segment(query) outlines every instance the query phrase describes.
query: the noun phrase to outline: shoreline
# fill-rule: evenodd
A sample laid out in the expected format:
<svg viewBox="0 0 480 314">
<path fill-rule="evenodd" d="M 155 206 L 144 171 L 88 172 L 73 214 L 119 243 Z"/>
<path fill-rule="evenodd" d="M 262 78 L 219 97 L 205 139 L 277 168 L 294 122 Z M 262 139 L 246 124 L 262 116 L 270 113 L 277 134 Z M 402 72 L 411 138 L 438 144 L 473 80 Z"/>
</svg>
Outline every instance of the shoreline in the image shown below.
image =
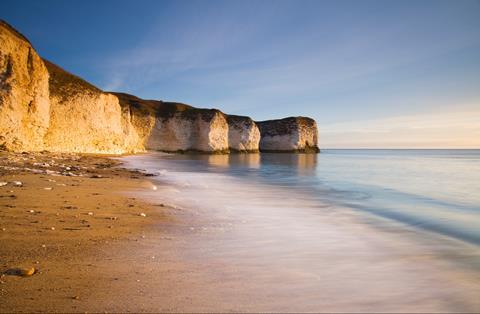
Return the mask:
<svg viewBox="0 0 480 314">
<path fill-rule="evenodd" d="M 451 247 L 424 239 L 411 242 L 422 233 L 394 228 L 388 221 L 376 229 L 365 223 L 365 216 L 346 212 L 342 208 L 325 204 L 326 212 L 314 210 L 322 204 L 306 201 L 303 205 L 297 202 L 305 196 L 299 194 L 294 197 L 286 190 L 226 176 L 215 172 L 195 172 L 177 173 L 152 155 L 109 157 L 49 153 L 15 154 L 0 153 L 0 181 L 9 181 L 8 185 L 0 187 L 0 272 L 16 267 L 36 267 L 39 271 L 31 277 L 4 275 L 0 280 L 0 312 L 296 312 L 300 311 L 385 312 L 448 312 L 461 310 L 468 312 L 480 307 L 475 297 L 480 292 L 479 273 L 450 264 L 443 256 L 460 256 Z M 160 177 L 151 177 L 155 168 L 169 170 Z M 471 258 L 479 250 L 463 251 L 461 258 Z M 258 206 L 248 201 L 259 196 L 263 199 Z M 22 187 L 12 186 L 12 181 L 22 181 Z M 278 204 L 275 195 L 281 195 L 286 198 Z M 31 169 L 26 172 L 14 167 Z"/>
</svg>

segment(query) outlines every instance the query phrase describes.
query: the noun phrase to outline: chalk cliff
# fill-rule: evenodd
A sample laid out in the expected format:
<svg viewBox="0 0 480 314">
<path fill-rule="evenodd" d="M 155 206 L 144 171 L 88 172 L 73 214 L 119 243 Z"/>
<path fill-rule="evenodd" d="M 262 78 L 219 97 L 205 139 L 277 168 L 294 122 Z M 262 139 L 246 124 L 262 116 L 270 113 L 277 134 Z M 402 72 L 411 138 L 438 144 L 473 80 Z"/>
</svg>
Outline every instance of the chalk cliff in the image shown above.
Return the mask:
<svg viewBox="0 0 480 314">
<path fill-rule="evenodd" d="M 228 152 L 228 125 L 225 116 L 221 111 L 214 109 L 199 109 L 182 103 L 168 102 L 153 100 L 144 100 L 132 95 L 120 93 L 114 93 L 120 100 L 120 102 L 126 106 L 141 108 L 151 116 L 153 120 L 149 129 L 150 131 L 146 138 L 144 145 L 146 149 L 170 152 L 186 152 L 190 151 L 213 153 L 223 153 Z"/>
<path fill-rule="evenodd" d="M 227 120 L 229 129 L 228 132 L 228 136 L 229 146 L 232 151 L 241 152 L 259 152 L 260 132 L 255 122 L 251 118 L 244 116 L 228 115 Z"/>
<path fill-rule="evenodd" d="M 288 118 L 256 122 L 260 130 L 261 135 L 260 146 L 260 151 L 271 152 L 319 152 L 318 143 L 318 132 L 316 123 L 313 119 L 305 117 L 290 117 Z"/>
<path fill-rule="evenodd" d="M 49 74 L 41 59 L 26 38 L 6 23 L 0 20 L 0 148 L 11 150 L 43 150 L 43 138 L 49 124 L 49 90 L 48 86 Z"/>
<path fill-rule="evenodd" d="M 225 153 L 230 151 L 245 152 L 280 151 L 317 152 L 317 128 L 314 120 L 307 118 L 290 118 L 255 123 L 250 117 L 227 115 L 216 109 L 199 109 L 186 104 L 156 100 L 145 100 L 132 95 L 121 93 L 106 92 L 46 60 L 42 60 L 27 39 L 5 22 L 0 21 L 0 148 L 15 151 L 30 151 L 47 150 L 61 152 L 116 154 L 132 153 L 148 149 L 172 152 L 182 152 L 191 151 L 211 153 Z"/>
<path fill-rule="evenodd" d="M 50 77 L 49 83 L 50 91 L 50 123 L 44 139 L 45 149 L 53 151 L 113 154 L 129 153 L 144 150 L 138 130 L 132 123 L 133 118 L 129 107 L 121 106 L 117 97 L 109 93 L 104 92 L 78 77 L 67 72 L 50 62 L 45 60 Z"/>
</svg>

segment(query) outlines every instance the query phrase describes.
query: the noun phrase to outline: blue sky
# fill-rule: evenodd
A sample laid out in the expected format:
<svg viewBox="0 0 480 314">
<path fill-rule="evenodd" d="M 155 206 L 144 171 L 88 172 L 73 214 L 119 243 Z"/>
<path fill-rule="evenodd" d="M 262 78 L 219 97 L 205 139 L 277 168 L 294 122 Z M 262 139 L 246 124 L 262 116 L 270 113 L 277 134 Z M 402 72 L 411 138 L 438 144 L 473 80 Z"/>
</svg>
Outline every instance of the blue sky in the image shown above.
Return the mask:
<svg viewBox="0 0 480 314">
<path fill-rule="evenodd" d="M 227 113 L 248 115 L 257 120 L 300 115 L 316 118 L 320 131 L 320 146 L 325 147 L 480 147 L 480 1 L 280 1 L 48 1 L 2 1 L 0 5 L 1 17 L 27 36 L 41 55 L 106 90 L 124 91 L 145 98 L 181 101 L 200 107 L 216 107 Z"/>
</svg>

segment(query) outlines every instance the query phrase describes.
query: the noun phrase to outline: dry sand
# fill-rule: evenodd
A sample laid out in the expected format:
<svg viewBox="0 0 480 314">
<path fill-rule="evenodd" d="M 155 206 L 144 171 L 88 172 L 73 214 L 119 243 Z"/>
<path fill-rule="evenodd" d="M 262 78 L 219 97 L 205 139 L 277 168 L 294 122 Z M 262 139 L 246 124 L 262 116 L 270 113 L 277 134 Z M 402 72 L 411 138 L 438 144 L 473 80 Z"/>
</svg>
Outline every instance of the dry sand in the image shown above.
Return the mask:
<svg viewBox="0 0 480 314">
<path fill-rule="evenodd" d="M 0 182 L 9 182 L 0 188 L 0 312 L 63 311 L 104 311 L 93 303 L 83 301 L 90 297 L 98 281 L 126 286 L 137 283 L 142 277 L 135 271 L 135 265 L 125 265 L 128 271 L 120 275 L 115 271 L 124 261 L 113 259 L 109 252 L 127 251 L 152 235 L 161 236 L 161 228 L 152 228 L 171 221 L 166 213 L 168 209 L 159 204 L 149 204 L 118 192 L 139 189 L 152 189 L 144 174 L 116 167 L 118 162 L 102 157 L 43 153 L 16 154 L 0 153 Z M 28 277 L 18 276 L 16 269 L 35 269 L 35 274 Z M 102 264 L 107 269 L 98 269 L 97 264 Z"/>
</svg>

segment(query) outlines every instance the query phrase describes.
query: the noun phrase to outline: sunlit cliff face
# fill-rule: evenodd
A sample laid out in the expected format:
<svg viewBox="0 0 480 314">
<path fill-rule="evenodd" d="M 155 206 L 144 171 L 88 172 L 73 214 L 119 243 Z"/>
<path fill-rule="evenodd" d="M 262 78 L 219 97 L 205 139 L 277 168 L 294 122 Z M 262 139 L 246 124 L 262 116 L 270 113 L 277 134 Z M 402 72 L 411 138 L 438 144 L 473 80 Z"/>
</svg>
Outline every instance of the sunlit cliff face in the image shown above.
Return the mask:
<svg viewBox="0 0 480 314">
<path fill-rule="evenodd" d="M 477 110 L 461 112 L 439 113 L 413 115 L 357 122 L 347 122 L 320 126 L 319 131 L 321 135 L 320 146 L 327 148 L 480 148 L 480 103 Z"/>
</svg>

